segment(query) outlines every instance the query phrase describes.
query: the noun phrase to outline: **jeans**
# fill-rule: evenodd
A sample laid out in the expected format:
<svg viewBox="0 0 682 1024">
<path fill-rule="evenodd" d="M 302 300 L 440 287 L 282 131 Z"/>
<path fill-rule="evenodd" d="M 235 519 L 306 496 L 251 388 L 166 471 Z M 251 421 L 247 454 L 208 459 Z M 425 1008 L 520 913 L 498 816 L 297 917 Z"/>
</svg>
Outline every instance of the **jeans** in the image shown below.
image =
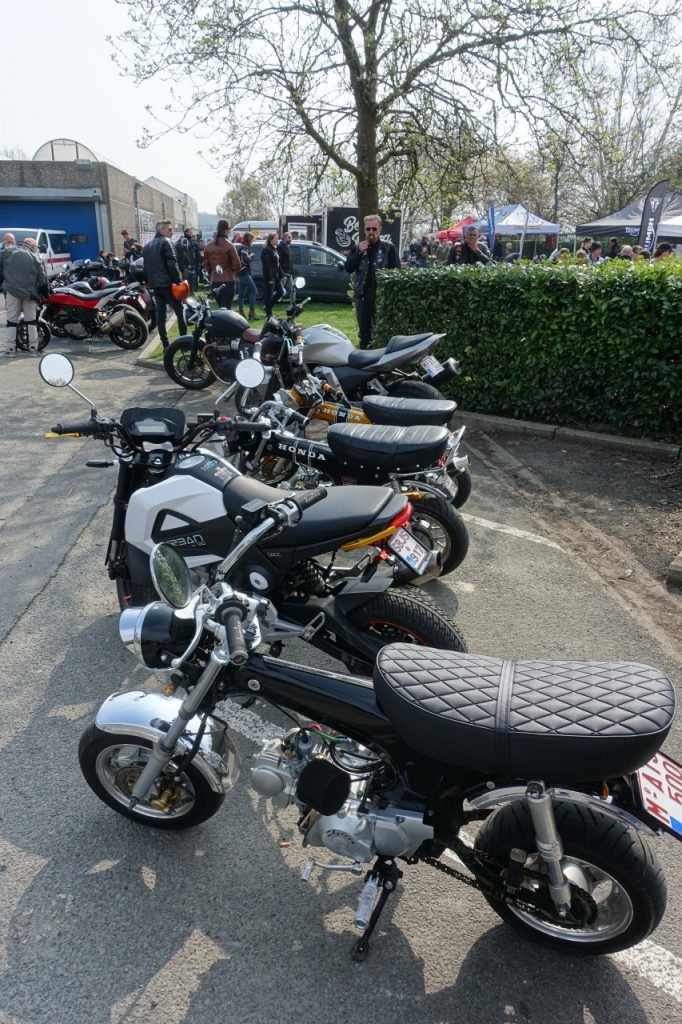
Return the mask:
<svg viewBox="0 0 682 1024">
<path fill-rule="evenodd" d="M 239 313 L 244 315 L 244 302 L 246 298 L 248 303 L 249 311 L 254 311 L 257 294 L 257 289 L 251 274 L 239 275 L 237 279 L 238 289 L 238 303 Z"/>
<path fill-rule="evenodd" d="M 179 331 L 180 335 L 185 335 L 186 328 L 182 303 L 173 297 L 170 286 L 162 288 L 154 288 L 153 293 L 157 316 L 157 324 L 159 336 L 164 350 L 168 344 L 168 340 L 166 328 L 167 308 L 169 304 L 175 313 L 177 318 Z"/>
</svg>

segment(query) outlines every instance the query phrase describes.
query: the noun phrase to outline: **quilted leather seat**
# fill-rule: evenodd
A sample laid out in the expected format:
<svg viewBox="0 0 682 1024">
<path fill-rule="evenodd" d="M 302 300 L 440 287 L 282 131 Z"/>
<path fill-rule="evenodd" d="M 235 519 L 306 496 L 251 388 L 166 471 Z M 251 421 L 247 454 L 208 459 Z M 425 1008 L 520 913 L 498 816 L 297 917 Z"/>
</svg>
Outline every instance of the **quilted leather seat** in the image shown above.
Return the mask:
<svg viewBox="0 0 682 1024">
<path fill-rule="evenodd" d="M 433 466 L 445 452 L 450 432 L 444 427 L 420 426 L 406 427 L 353 424 L 334 424 L 328 429 L 327 442 L 334 455 L 350 470 L 379 468 L 385 471 L 408 472 Z"/>
<path fill-rule="evenodd" d="M 369 417 L 373 424 L 381 425 L 408 426 L 417 425 L 430 426 L 444 426 L 448 424 L 457 407 L 457 403 L 450 400 L 424 400 L 372 395 L 364 398 L 362 402 L 363 412 Z"/>
<path fill-rule="evenodd" d="M 668 677 L 655 668 L 635 663 L 580 661 L 512 661 L 445 652 L 396 643 L 382 649 L 375 664 L 374 683 L 377 700 L 403 740 L 422 755 L 474 769 L 495 779 L 536 778 L 567 783 L 605 779 L 630 773 L 648 761 L 660 748 L 671 726 L 675 711 L 675 693 Z"/>
</svg>

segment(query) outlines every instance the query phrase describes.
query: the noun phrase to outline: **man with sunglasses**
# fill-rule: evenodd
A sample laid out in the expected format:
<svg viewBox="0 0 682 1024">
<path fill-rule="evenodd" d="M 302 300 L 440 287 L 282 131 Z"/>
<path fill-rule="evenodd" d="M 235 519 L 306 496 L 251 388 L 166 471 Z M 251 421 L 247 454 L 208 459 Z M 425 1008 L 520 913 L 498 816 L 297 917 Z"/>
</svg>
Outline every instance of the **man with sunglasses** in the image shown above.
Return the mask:
<svg viewBox="0 0 682 1024">
<path fill-rule="evenodd" d="M 397 269 L 399 265 L 398 254 L 392 243 L 381 239 L 380 234 L 382 221 L 378 215 L 369 215 L 364 218 L 365 237 L 359 241 L 358 248 L 348 256 L 345 263 L 346 272 L 353 273 L 353 288 L 355 296 L 355 308 L 359 331 L 360 349 L 367 349 L 371 347 L 376 293 L 377 271 L 387 269 Z"/>
</svg>

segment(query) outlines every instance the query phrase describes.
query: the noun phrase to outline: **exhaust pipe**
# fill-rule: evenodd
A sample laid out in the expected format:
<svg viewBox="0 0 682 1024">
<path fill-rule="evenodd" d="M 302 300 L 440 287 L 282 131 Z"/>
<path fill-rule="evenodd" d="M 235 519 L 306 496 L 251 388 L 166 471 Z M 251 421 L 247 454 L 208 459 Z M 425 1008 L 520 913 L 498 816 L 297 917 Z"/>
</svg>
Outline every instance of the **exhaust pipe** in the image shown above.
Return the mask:
<svg viewBox="0 0 682 1024">
<path fill-rule="evenodd" d="M 110 314 L 107 321 L 102 324 L 100 328 L 103 334 L 109 333 L 124 324 L 125 320 L 125 311 L 121 309 L 117 309 Z"/>
</svg>

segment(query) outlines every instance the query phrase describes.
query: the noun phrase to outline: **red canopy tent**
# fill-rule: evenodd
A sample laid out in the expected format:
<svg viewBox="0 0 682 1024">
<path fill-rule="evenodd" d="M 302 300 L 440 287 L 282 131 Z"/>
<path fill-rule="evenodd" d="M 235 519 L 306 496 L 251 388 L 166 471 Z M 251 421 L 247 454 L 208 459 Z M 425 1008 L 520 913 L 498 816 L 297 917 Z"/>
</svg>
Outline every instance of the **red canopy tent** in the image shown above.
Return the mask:
<svg viewBox="0 0 682 1024">
<path fill-rule="evenodd" d="M 461 240 L 463 231 L 464 228 L 475 222 L 475 218 L 471 216 L 467 216 L 452 226 L 438 233 L 438 237 L 439 241 L 443 241 L 448 240 L 452 242 Z"/>
</svg>

